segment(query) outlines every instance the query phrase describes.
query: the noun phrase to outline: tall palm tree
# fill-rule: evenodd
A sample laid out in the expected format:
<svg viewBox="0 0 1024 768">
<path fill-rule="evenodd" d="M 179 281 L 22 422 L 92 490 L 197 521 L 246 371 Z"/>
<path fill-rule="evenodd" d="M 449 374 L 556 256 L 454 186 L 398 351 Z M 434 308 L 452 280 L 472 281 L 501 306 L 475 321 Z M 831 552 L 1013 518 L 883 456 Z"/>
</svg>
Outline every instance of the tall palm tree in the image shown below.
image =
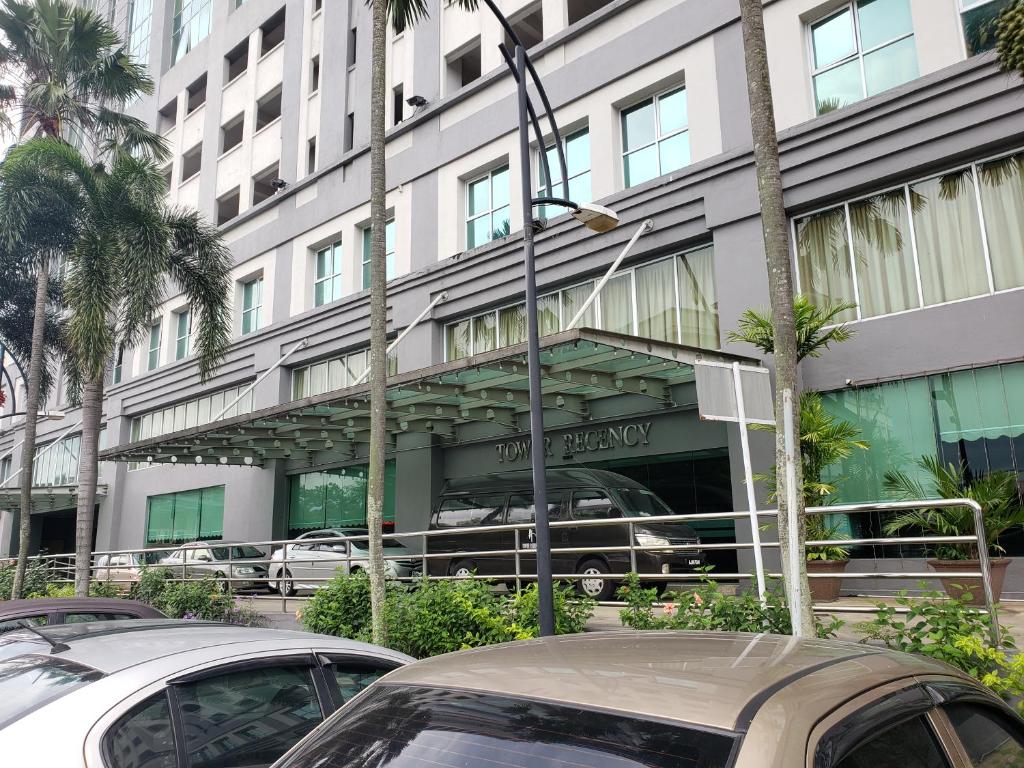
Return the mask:
<svg viewBox="0 0 1024 768">
<path fill-rule="evenodd" d="M 33 5 L 14 0 L 0 8 L 0 32 L 5 40 L 0 46 L 0 106 L 4 116 L 0 128 L 17 127 L 20 136 L 47 136 L 60 139 L 78 138 L 96 152 L 108 153 L 117 147 L 163 159 L 168 155 L 162 139 L 149 131 L 144 123 L 111 107 L 152 91 L 154 83 L 126 51 L 112 27 L 97 13 L 63 0 L 39 0 Z M 51 268 L 62 249 L 22 246 L 23 252 L 34 257 L 31 266 L 36 282 L 26 398 L 27 413 L 37 413 L 44 372 L 44 316 Z M 23 431 L 19 548 L 14 584 L 15 595 L 20 593 L 25 571 L 30 530 L 30 504 L 36 436 L 35 418 L 28 417 Z M 41 231 L 26 224 L 24 231 L 30 240 Z M 16 248 L 10 231 L 6 233 L 9 249 Z"/>
<path fill-rule="evenodd" d="M 0 227 L 23 233 L 23 219 L 37 201 L 56 190 L 70 205 L 75 240 L 67 251 L 66 301 L 69 308 L 68 336 L 83 381 L 81 454 L 76 532 L 76 595 L 88 595 L 104 377 L 116 348 L 138 345 L 164 297 L 165 283 L 173 280 L 185 294 L 197 316 L 195 347 L 200 375 L 207 379 L 219 362 L 228 346 L 230 323 L 228 304 L 230 253 L 214 227 L 202 221 L 198 213 L 165 206 L 162 174 L 153 162 L 119 151 L 113 154 L 109 168 L 88 162 L 75 148 L 57 139 L 37 138 L 13 149 L 5 164 L 7 175 L 0 193 Z"/>
<path fill-rule="evenodd" d="M 370 282 L 370 434 L 367 490 L 368 568 L 370 587 L 373 641 L 378 644 L 386 644 L 387 631 L 383 616 L 386 567 L 382 552 L 383 497 L 386 445 L 387 312 L 385 235 L 386 213 L 385 113 L 387 96 L 385 76 L 386 70 L 387 24 L 389 17 L 396 31 L 411 26 L 428 16 L 427 0 L 367 0 L 371 6 L 372 38 L 371 42 L 370 211 L 371 215 Z M 478 0 L 457 0 L 459 6 L 467 10 L 476 10 Z"/>
</svg>

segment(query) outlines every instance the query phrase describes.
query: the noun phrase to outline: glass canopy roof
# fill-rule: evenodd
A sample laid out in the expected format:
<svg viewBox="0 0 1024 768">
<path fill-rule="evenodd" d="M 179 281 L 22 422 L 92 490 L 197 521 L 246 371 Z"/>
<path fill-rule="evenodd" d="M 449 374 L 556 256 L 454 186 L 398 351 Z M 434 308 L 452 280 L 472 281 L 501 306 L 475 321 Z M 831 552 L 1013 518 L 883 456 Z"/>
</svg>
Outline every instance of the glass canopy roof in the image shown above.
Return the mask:
<svg viewBox="0 0 1024 768">
<path fill-rule="evenodd" d="M 364 383 L 181 431 L 110 448 L 100 454 L 103 461 L 261 466 L 267 459 L 298 459 L 320 464 L 355 458 L 358 445 L 369 441 L 369 385 Z M 673 407 L 672 386 L 694 382 L 694 363 L 705 361 L 758 365 L 758 361 L 717 352 L 588 329 L 575 329 L 541 338 L 542 394 L 545 411 L 560 410 L 574 415 L 580 421 L 588 420 L 592 401 L 626 394 L 650 399 L 652 409 Z M 422 432 L 440 435 L 451 444 L 459 443 L 462 426 L 479 422 L 493 424 L 497 435 L 525 432 L 530 401 L 526 343 L 388 378 L 387 432 L 392 443 L 399 433 Z"/>
<path fill-rule="evenodd" d="M 34 486 L 31 490 L 30 507 L 31 513 L 40 513 L 77 507 L 77 500 L 78 484 L 69 486 Z M 0 491 L 0 509 L 17 509 L 20 505 L 20 487 L 2 487 Z M 106 496 L 107 486 L 101 483 L 97 488 L 96 494 L 98 499 Z"/>
</svg>

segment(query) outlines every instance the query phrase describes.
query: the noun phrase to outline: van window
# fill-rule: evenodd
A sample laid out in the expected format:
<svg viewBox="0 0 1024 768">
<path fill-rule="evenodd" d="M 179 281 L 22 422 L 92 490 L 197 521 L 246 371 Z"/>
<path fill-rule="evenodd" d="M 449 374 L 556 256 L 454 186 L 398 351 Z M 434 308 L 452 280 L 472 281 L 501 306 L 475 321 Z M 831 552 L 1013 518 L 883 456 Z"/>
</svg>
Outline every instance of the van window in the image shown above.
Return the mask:
<svg viewBox="0 0 1024 768">
<path fill-rule="evenodd" d="M 573 495 L 572 518 L 578 520 L 603 519 L 620 516 L 619 510 L 604 491 L 575 491 Z"/>
<path fill-rule="evenodd" d="M 652 492 L 646 489 L 638 489 L 628 488 L 614 490 L 613 492 L 621 503 L 622 514 L 627 517 L 633 517 L 664 516 L 673 514 L 672 510 L 657 496 Z"/>
<path fill-rule="evenodd" d="M 507 518 L 506 522 L 511 525 L 518 524 L 535 523 L 535 514 L 532 494 L 527 495 L 519 494 L 512 494 L 509 500 Z M 548 517 L 550 521 L 560 519 L 562 510 L 559 498 L 562 493 L 557 491 L 549 495 L 548 505 Z"/>
<path fill-rule="evenodd" d="M 484 525 L 496 525 L 501 523 L 501 518 L 504 507 L 504 496 L 481 496 L 477 497 L 450 498 L 442 501 L 438 513 L 436 527 L 440 529 L 470 527 Z"/>
</svg>

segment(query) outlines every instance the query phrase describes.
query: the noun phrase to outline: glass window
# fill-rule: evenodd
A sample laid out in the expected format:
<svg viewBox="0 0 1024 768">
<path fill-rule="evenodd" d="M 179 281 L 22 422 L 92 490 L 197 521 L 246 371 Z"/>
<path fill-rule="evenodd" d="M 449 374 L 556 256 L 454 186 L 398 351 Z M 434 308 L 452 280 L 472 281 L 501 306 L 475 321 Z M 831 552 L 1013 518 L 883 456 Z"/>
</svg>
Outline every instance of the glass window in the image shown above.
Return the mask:
<svg viewBox="0 0 1024 768">
<path fill-rule="evenodd" d="M 478 354 L 496 349 L 497 343 L 497 313 L 491 312 L 473 318 L 473 354 Z"/>
<path fill-rule="evenodd" d="M 34 626 L 45 626 L 48 622 L 48 616 L 43 615 L 37 616 L 24 616 L 17 619 L 0 621 L 0 634 L 22 629 L 20 621 L 27 621 Z"/>
<path fill-rule="evenodd" d="M 676 295 L 675 265 L 673 260 L 662 260 L 650 265 L 639 267 L 635 270 L 636 288 L 636 299 L 638 319 L 638 335 L 642 337 L 671 342 L 678 342 L 678 317 Z"/>
<path fill-rule="evenodd" d="M 944 708 L 955 730 L 963 745 L 974 768 L 1005 768 L 1024 764 L 1024 749 L 1019 728 L 1011 724 L 1008 718 L 998 713 L 994 709 L 974 704 L 954 704 Z"/>
<path fill-rule="evenodd" d="M 644 101 L 620 112 L 621 124 L 625 187 L 629 188 L 683 167 L 690 163 L 690 152 L 688 132 L 688 112 L 685 88 L 679 88 Z"/>
<path fill-rule="evenodd" d="M 176 314 L 176 331 L 175 360 L 179 360 L 190 354 L 191 350 L 192 315 L 190 310 L 184 310 Z"/>
<path fill-rule="evenodd" d="M 590 142 L 588 129 L 584 128 L 562 138 L 569 181 L 568 192 L 562 178 L 561 169 L 556 149 L 553 144 L 545 149 L 545 154 L 552 176 L 550 196 L 569 200 L 578 204 L 592 202 L 590 160 Z M 548 196 L 546 169 L 543 161 L 539 163 L 537 196 Z M 538 215 L 542 218 L 552 218 L 567 212 L 564 208 L 557 206 L 543 206 L 538 209 Z"/>
<path fill-rule="evenodd" d="M 980 164 L 978 170 L 984 220 L 995 290 L 1000 290 L 1024 286 L 1024 181 L 1024 153 Z"/>
<path fill-rule="evenodd" d="M 243 284 L 242 336 L 257 331 L 262 327 L 263 278 L 260 276 Z"/>
<path fill-rule="evenodd" d="M 389 281 L 395 277 L 395 260 L 396 238 L 395 220 L 392 218 L 386 222 L 385 231 L 385 245 L 386 279 Z M 362 263 L 361 268 L 362 287 L 365 291 L 370 288 L 371 252 L 372 231 L 370 227 L 362 229 Z"/>
<path fill-rule="evenodd" d="M 854 298 L 846 215 L 842 206 L 796 220 L 796 245 L 800 292 L 816 305 L 822 305 L 829 301 L 836 303 L 843 301 L 852 302 Z M 851 310 L 840 314 L 839 320 L 850 320 L 856 317 L 855 311 Z"/>
<path fill-rule="evenodd" d="M 354 664 L 350 662 L 339 661 L 331 664 L 330 669 L 338 690 L 339 697 L 342 704 L 348 701 L 365 688 L 387 673 L 391 669 Z"/>
<path fill-rule="evenodd" d="M 177 768 L 176 754 L 168 704 L 166 695 L 162 693 L 135 708 L 112 726 L 105 736 L 104 745 L 105 764 L 111 768 Z"/>
<path fill-rule="evenodd" d="M 55 700 L 102 677 L 102 673 L 71 661 L 47 655 L 28 654 L 0 661 L 0 728 L 5 727 L 38 707 Z"/>
<path fill-rule="evenodd" d="M 499 765 L 505 768 L 557 768 L 563 766 L 590 766 L 594 768 L 679 768 L 686 766 L 725 768 L 736 740 L 733 736 L 562 705 L 492 695 L 424 687 L 381 686 L 368 692 L 359 707 L 347 709 L 282 764 L 282 768 L 338 768 L 367 762 L 367 754 L 372 754 L 374 768 L 412 768 L 430 764 L 440 766 L 468 766 Z"/>
<path fill-rule="evenodd" d="M 996 44 L 996 24 L 1001 13 L 1016 0 L 959 0 L 960 4 L 963 29 L 968 55 L 972 56 L 993 49 Z"/>
<path fill-rule="evenodd" d="M 509 177 L 507 164 L 467 184 L 467 197 L 466 240 L 468 250 L 475 247 L 510 234 Z"/>
<path fill-rule="evenodd" d="M 612 332 L 631 335 L 635 333 L 633 324 L 632 275 L 628 272 L 623 274 L 615 275 L 606 283 L 599 294 L 600 308 L 600 329 Z"/>
<path fill-rule="evenodd" d="M 152 0 L 134 0 L 129 4 L 128 17 L 128 28 L 127 41 L 129 54 L 136 63 L 144 67 L 148 66 L 152 10 Z"/>
<path fill-rule="evenodd" d="M 572 518 L 580 520 L 603 519 L 622 516 L 606 492 L 600 491 L 577 491 L 573 493 L 571 513 Z"/>
<path fill-rule="evenodd" d="M 175 0 L 172 33 L 172 50 L 173 62 L 177 62 L 199 42 L 209 34 L 211 23 L 211 0 Z"/>
<path fill-rule="evenodd" d="M 470 320 L 459 321 L 446 326 L 446 360 L 454 360 L 468 357 L 471 353 Z"/>
<path fill-rule="evenodd" d="M 901 189 L 884 193 L 850 204 L 849 208 L 861 317 L 869 317 L 901 311 L 920 306 L 905 190 Z"/>
<path fill-rule="evenodd" d="M 918 68 L 909 0 L 856 0 L 810 27 L 813 65 L 812 81 L 814 89 L 817 114 L 830 112 L 918 77 Z"/>
<path fill-rule="evenodd" d="M 123 371 L 123 360 L 124 352 L 123 347 L 119 346 L 116 355 L 115 363 L 113 368 L 112 383 L 116 384 L 121 383 Z"/>
<path fill-rule="evenodd" d="M 316 252 L 316 273 L 314 287 L 314 306 L 320 306 L 340 299 L 342 295 L 342 245 L 340 240 Z"/>
<path fill-rule="evenodd" d="M 436 529 L 457 528 L 500 524 L 505 500 L 504 496 L 494 496 L 452 498 L 444 500 L 440 506 L 436 523 Z"/>
<path fill-rule="evenodd" d="M 245 768 L 256 765 L 270 765 L 322 721 L 322 715 L 309 667 L 296 665 L 250 669 L 207 678 L 177 686 L 189 768 Z"/>
<path fill-rule="evenodd" d="M 856 748 L 838 763 L 838 768 L 876 768 L 883 765 L 897 765 L 907 768 L 948 768 L 949 764 L 923 716 L 918 716 L 892 727 Z"/>
<path fill-rule="evenodd" d="M 161 324 L 159 320 L 152 324 L 150 330 L 147 364 L 147 370 L 153 370 L 159 366 L 161 338 Z"/>
<path fill-rule="evenodd" d="M 709 349 L 718 349 L 720 345 L 718 306 L 716 294 L 714 264 L 714 250 L 710 246 L 677 257 L 676 269 L 677 273 L 681 322 L 681 344 Z"/>
<path fill-rule="evenodd" d="M 307 531 L 329 528 L 366 527 L 367 468 L 365 464 L 338 469 L 304 473 L 290 477 L 289 535 L 297 536 Z M 396 466 L 394 460 L 387 460 L 384 470 L 384 499 L 383 520 L 390 522 L 395 521 Z"/>
<path fill-rule="evenodd" d="M 214 486 L 208 488 L 150 496 L 147 500 L 147 546 L 181 543 L 203 539 L 217 539 L 223 537 L 224 486 Z"/>
</svg>

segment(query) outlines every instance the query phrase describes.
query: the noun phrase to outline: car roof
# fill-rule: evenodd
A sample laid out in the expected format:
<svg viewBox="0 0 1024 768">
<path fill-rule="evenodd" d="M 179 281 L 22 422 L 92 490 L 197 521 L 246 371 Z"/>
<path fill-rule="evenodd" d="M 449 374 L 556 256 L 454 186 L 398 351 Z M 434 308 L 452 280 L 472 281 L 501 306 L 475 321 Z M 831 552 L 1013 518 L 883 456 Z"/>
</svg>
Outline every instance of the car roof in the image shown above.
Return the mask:
<svg viewBox="0 0 1024 768">
<path fill-rule="evenodd" d="M 51 640 L 68 646 L 67 650 L 57 650 L 53 655 L 83 664 L 108 674 L 159 659 L 203 649 L 210 649 L 211 659 L 242 653 L 246 644 L 264 646 L 270 644 L 315 646 L 388 657 L 404 662 L 409 660 L 404 655 L 357 641 L 299 631 L 239 626 L 219 623 L 166 619 L 140 619 L 134 620 L 94 622 L 36 628 Z M 50 653 L 50 648 L 42 638 L 27 630 L 16 630 L 0 636 L 0 656 L 5 645 L 18 643 L 20 653 Z"/>
<path fill-rule="evenodd" d="M 745 730 L 763 704 L 803 677 L 834 668 L 841 685 L 827 686 L 838 704 L 885 679 L 918 674 L 953 674 L 947 666 L 923 657 L 900 654 L 866 645 L 764 634 L 663 631 L 612 631 L 553 637 L 470 650 L 423 660 L 391 673 L 384 682 L 458 689 L 545 700 L 579 706 L 609 708 L 633 715 L 730 730 Z"/>
<path fill-rule="evenodd" d="M 8 619 L 52 613 L 73 611 L 94 612 L 124 613 L 155 618 L 162 618 L 163 614 L 145 603 L 115 598 L 33 598 L 0 602 L 0 619 Z"/>
<path fill-rule="evenodd" d="M 528 470 L 496 473 L 468 478 L 449 480 L 444 487 L 443 494 L 455 494 L 475 492 L 497 492 L 532 489 L 532 472 Z M 549 469 L 546 473 L 548 485 L 553 488 L 595 485 L 617 488 L 626 488 L 647 489 L 643 485 L 625 476 L 606 470 L 579 468 L 567 468 L 565 469 Z"/>
</svg>

